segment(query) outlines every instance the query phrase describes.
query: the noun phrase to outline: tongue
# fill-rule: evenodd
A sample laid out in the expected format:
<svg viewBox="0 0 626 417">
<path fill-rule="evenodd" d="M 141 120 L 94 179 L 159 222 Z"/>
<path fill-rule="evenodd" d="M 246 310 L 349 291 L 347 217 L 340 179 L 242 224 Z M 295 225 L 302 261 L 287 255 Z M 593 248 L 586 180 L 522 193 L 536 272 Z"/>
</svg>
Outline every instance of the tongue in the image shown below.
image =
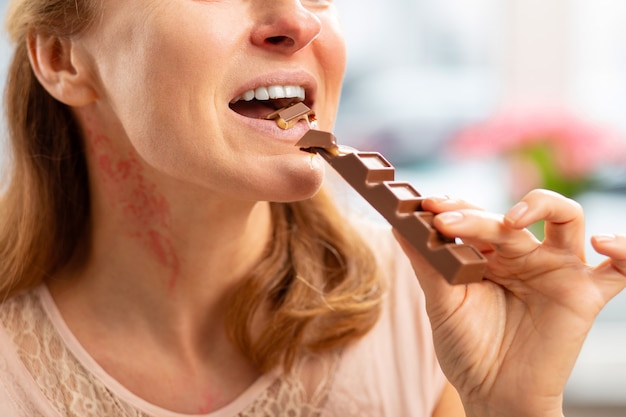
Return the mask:
<svg viewBox="0 0 626 417">
<path fill-rule="evenodd" d="M 252 118 L 264 118 L 266 115 L 275 110 L 274 106 L 273 106 L 268 102 L 263 102 L 255 100 L 250 101 L 239 101 L 235 103 L 230 105 L 231 109 L 240 114 L 247 117 Z"/>
</svg>

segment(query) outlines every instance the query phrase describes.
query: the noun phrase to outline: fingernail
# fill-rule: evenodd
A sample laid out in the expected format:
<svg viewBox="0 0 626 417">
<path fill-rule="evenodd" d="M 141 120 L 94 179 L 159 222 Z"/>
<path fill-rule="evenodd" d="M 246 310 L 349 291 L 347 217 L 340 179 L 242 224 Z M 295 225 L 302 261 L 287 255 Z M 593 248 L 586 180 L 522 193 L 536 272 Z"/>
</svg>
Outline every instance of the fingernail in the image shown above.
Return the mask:
<svg viewBox="0 0 626 417">
<path fill-rule="evenodd" d="M 448 225 L 459 222 L 463 219 L 463 215 L 459 212 L 455 212 L 451 211 L 452 212 L 446 212 L 438 214 L 437 217 L 438 221 L 439 221 L 445 225 Z"/>
<path fill-rule="evenodd" d="M 444 195 L 433 195 L 435 196 L 431 196 L 427 197 L 427 199 L 435 202 L 441 202 L 446 201 L 450 199 L 448 196 Z"/>
<path fill-rule="evenodd" d="M 528 204 L 524 202 L 520 202 L 516 204 L 506 213 L 505 218 L 514 223 L 515 222 L 522 218 L 524 214 L 528 211 Z"/>
<path fill-rule="evenodd" d="M 609 242 L 613 241 L 618 237 L 614 234 L 602 234 L 598 235 L 595 235 L 594 238 L 597 242 Z"/>
</svg>

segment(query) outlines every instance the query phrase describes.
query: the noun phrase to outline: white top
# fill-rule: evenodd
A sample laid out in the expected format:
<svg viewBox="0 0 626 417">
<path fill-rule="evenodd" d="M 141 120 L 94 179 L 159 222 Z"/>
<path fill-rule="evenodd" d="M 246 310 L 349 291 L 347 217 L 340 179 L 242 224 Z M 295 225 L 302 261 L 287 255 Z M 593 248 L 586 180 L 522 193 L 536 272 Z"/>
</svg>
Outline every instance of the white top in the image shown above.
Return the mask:
<svg viewBox="0 0 626 417">
<path fill-rule="evenodd" d="M 423 296 L 410 265 L 388 229 L 377 226 L 367 231 L 368 240 L 376 243 L 376 256 L 389 281 L 388 292 L 380 319 L 369 333 L 339 354 L 307 358 L 298 363 L 292 375 L 283 375 L 276 372 L 262 376 L 230 404 L 203 417 L 260 416 L 317 416 L 321 417 L 380 416 L 430 416 L 440 396 L 445 380 L 435 356 L 429 323 L 426 316 Z M 90 417 L 188 417 L 192 416 L 164 409 L 142 399 L 124 387 L 104 370 L 79 343 L 65 323 L 46 287 L 42 285 L 36 289 L 13 297 L 0 305 L 0 417 Z"/>
</svg>

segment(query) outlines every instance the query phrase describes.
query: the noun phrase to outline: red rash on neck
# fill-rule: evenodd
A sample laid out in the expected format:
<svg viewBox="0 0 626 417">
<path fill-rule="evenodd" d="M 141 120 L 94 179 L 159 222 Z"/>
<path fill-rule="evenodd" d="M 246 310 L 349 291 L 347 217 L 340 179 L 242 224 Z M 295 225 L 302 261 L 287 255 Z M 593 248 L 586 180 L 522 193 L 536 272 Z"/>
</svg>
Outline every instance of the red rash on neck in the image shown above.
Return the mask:
<svg viewBox="0 0 626 417">
<path fill-rule="evenodd" d="M 89 148 L 94 158 L 97 174 L 102 180 L 104 187 L 105 197 L 112 207 L 121 211 L 123 217 L 127 222 L 127 236 L 138 240 L 145 249 L 151 253 L 158 264 L 170 271 L 170 277 L 168 281 L 169 290 L 173 289 L 180 274 L 180 262 L 171 239 L 171 215 L 168 202 L 163 195 L 159 193 L 155 185 L 144 177 L 144 169 L 134 153 L 130 152 L 124 155 L 117 151 L 109 138 L 89 130 L 87 134 L 89 141 Z"/>
</svg>

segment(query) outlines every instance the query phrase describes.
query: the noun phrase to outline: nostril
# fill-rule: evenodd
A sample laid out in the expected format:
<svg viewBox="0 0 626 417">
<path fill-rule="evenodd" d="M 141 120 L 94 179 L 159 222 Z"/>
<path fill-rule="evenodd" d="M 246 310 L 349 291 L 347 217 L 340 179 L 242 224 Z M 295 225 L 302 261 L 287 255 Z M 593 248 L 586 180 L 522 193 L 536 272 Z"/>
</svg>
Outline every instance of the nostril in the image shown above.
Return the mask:
<svg viewBox="0 0 626 417">
<path fill-rule="evenodd" d="M 266 43 L 268 43 L 272 45 L 281 45 L 289 47 L 291 47 L 295 45 L 295 41 L 290 37 L 286 36 L 274 36 L 266 38 Z"/>
</svg>

